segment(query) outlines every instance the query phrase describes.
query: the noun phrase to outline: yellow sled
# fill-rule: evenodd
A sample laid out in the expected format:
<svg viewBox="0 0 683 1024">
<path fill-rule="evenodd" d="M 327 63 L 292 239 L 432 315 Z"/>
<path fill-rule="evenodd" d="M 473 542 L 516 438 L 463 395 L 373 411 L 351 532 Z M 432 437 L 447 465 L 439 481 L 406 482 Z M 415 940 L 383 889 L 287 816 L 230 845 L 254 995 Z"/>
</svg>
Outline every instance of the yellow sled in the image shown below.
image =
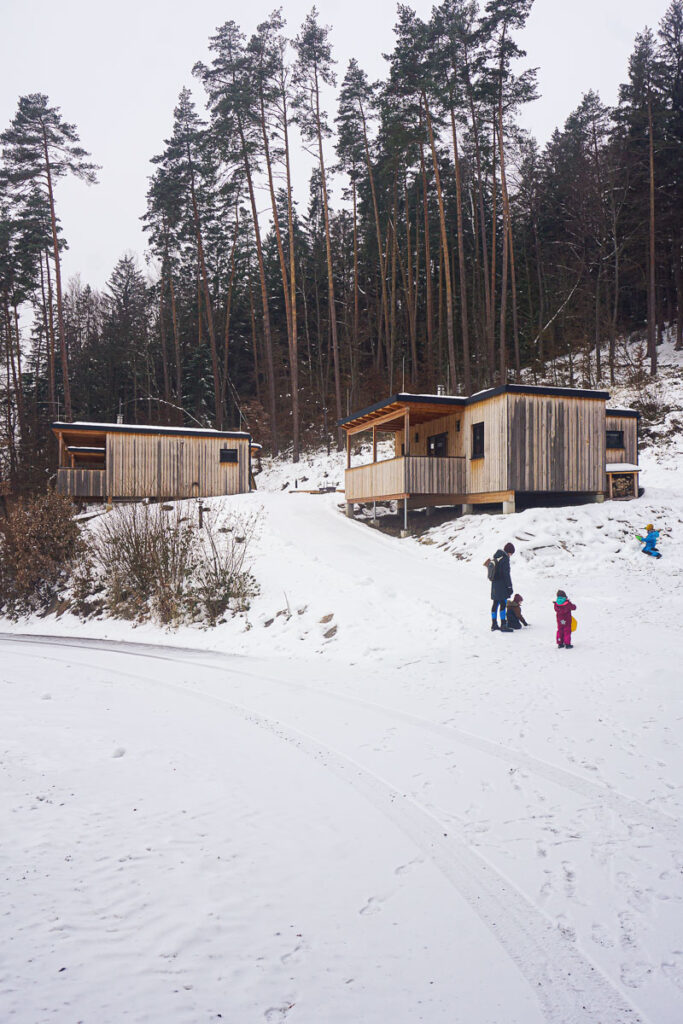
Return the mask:
<svg viewBox="0 0 683 1024">
<path fill-rule="evenodd" d="M 576 631 L 577 627 L 577 621 L 572 615 L 571 622 L 571 632 L 572 632 Z"/>
</svg>

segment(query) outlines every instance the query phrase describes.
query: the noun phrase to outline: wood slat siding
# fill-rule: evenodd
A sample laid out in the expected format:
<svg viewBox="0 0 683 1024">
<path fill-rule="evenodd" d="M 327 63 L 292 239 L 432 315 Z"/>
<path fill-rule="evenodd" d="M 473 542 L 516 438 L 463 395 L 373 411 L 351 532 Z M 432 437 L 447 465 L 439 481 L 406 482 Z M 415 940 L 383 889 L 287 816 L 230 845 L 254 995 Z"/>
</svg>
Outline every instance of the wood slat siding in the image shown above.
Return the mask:
<svg viewBox="0 0 683 1024">
<path fill-rule="evenodd" d="M 105 470 L 99 470 L 59 468 L 57 472 L 57 493 L 74 497 L 83 497 L 100 498 L 105 496 L 104 488 L 105 484 Z"/>
<path fill-rule="evenodd" d="M 407 468 L 406 489 L 408 493 L 418 495 L 429 495 L 433 494 L 448 495 L 459 495 L 464 492 L 466 472 L 465 460 L 460 458 L 445 458 L 411 455 L 407 460 Z"/>
<path fill-rule="evenodd" d="M 106 436 L 106 496 L 125 498 L 140 498 L 145 497 L 168 498 L 209 497 L 247 492 L 249 488 L 249 440 L 245 438 L 220 438 L 165 436 L 141 434 L 113 433 Z M 220 450 L 225 447 L 238 449 L 238 463 L 220 463 Z"/>
<path fill-rule="evenodd" d="M 362 501 L 402 495 L 462 495 L 464 491 L 466 472 L 465 460 L 458 458 L 437 458 L 425 456 L 411 456 L 376 463 L 347 470 L 345 476 L 345 491 L 347 501 Z"/>
<path fill-rule="evenodd" d="M 350 469 L 345 471 L 345 492 L 347 501 L 360 501 L 380 498 L 384 496 L 397 496 L 406 493 L 405 482 L 406 478 L 405 459 L 397 458 Z"/>
<path fill-rule="evenodd" d="M 429 422 L 417 425 L 411 427 L 410 455 L 428 455 L 428 438 L 437 434 L 448 433 L 448 456 L 465 456 L 464 441 L 464 410 L 458 410 L 457 414 L 451 414 Z M 395 454 L 399 458 L 404 442 L 404 430 L 396 432 L 395 439 Z M 458 421 L 461 425 L 461 431 L 456 430 Z"/>
<path fill-rule="evenodd" d="M 607 448 L 606 463 L 628 463 L 638 465 L 638 441 L 637 437 L 638 421 L 636 417 L 627 417 L 607 414 L 606 419 L 606 430 L 623 430 L 624 436 L 624 449 L 618 449 Z"/>
<path fill-rule="evenodd" d="M 508 487 L 518 492 L 603 492 L 605 485 L 605 405 L 603 399 L 508 394 L 510 431 Z"/>
<path fill-rule="evenodd" d="M 466 494 L 472 494 L 505 491 L 511 489 L 508 479 L 508 406 L 506 393 L 467 407 L 461 429 L 464 433 L 464 453 L 466 457 Z M 472 424 L 484 421 L 484 458 L 472 460 Z"/>
</svg>

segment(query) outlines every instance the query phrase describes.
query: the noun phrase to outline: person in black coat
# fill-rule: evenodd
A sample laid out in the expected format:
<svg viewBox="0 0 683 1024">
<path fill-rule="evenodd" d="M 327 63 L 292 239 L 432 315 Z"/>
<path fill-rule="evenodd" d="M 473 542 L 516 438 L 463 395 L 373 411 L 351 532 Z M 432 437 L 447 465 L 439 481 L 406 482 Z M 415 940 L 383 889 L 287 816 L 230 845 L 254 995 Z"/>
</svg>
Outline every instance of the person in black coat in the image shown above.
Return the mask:
<svg viewBox="0 0 683 1024">
<path fill-rule="evenodd" d="M 492 601 L 491 616 L 492 620 L 491 631 L 499 630 L 506 633 L 512 633 L 513 629 L 508 625 L 506 614 L 507 599 L 513 594 L 514 590 L 511 579 L 510 564 L 510 557 L 515 551 L 514 545 L 509 542 L 494 554 L 493 561 L 495 567 L 494 574 L 491 584 L 491 597 Z M 498 612 L 500 613 L 500 628 L 497 621 Z"/>
</svg>

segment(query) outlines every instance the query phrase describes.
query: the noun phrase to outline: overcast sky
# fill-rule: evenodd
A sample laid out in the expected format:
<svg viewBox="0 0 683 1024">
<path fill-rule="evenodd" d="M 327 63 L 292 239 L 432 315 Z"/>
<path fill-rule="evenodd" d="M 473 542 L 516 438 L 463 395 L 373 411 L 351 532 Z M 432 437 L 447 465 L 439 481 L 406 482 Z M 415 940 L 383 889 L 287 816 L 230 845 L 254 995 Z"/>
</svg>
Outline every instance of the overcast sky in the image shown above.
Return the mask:
<svg viewBox="0 0 683 1024">
<path fill-rule="evenodd" d="M 150 156 L 160 152 L 171 127 L 173 109 L 180 89 L 187 84 L 202 95 L 190 72 L 194 62 L 208 57 L 207 42 L 216 27 L 232 17 L 248 35 L 278 4 L 273 0 L 253 0 L 239 4 L 214 0 L 56 0 L 2 0 L 0 31 L 0 125 L 4 128 L 13 117 L 19 95 L 42 91 L 79 130 L 83 144 L 102 167 L 99 185 L 89 187 L 77 182 L 61 181 L 57 193 L 58 211 L 69 246 L 64 262 L 66 276 L 80 272 L 83 281 L 101 288 L 119 257 L 128 251 L 142 253 L 145 245 L 139 219 L 144 210 Z M 528 53 L 528 66 L 537 66 L 541 98 L 526 109 L 522 121 L 543 145 L 590 88 L 597 90 L 606 103 L 615 103 L 619 83 L 624 81 L 635 35 L 648 24 L 655 29 L 670 3 L 666 0 L 536 0 L 521 42 Z M 384 77 L 386 66 L 381 55 L 392 48 L 395 0 L 317 0 L 322 22 L 332 27 L 333 50 L 340 79 L 350 58 L 355 56 L 372 79 Z M 289 0 L 281 5 L 293 36 L 311 7 L 311 0 Z M 307 199 L 307 162 L 302 161 L 294 193 L 304 209 Z M 434 0 L 417 0 L 411 5 L 426 18 Z"/>
</svg>

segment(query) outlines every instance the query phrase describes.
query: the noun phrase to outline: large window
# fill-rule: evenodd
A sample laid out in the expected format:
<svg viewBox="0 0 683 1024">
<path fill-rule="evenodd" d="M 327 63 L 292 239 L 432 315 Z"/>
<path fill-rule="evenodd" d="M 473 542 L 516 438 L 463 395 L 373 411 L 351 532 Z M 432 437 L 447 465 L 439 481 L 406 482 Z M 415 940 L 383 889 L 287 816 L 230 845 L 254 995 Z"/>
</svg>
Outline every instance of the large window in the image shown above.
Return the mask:
<svg viewBox="0 0 683 1024">
<path fill-rule="evenodd" d="M 220 450 L 220 463 L 238 463 L 238 453 L 237 449 L 232 449 L 224 448 Z"/>
<path fill-rule="evenodd" d="M 472 425 L 472 434 L 471 457 L 473 459 L 484 458 L 484 422 L 479 422 Z"/>
<path fill-rule="evenodd" d="M 624 430 L 606 430 L 606 447 L 609 449 L 624 449 Z"/>
<path fill-rule="evenodd" d="M 439 434 L 427 437 L 427 452 L 430 457 L 447 457 L 448 453 L 448 434 L 444 432 Z"/>
</svg>

